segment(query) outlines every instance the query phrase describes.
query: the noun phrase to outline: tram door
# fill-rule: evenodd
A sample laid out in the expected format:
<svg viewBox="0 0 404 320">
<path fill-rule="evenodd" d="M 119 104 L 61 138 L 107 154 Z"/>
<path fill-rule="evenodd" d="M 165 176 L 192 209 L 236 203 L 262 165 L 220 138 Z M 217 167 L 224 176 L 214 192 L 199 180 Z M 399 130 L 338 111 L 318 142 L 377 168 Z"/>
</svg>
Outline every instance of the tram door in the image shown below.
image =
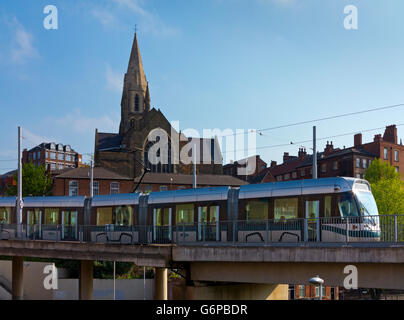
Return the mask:
<svg viewBox="0 0 404 320">
<path fill-rule="evenodd" d="M 306 221 L 306 229 L 305 231 L 307 235 L 307 240 L 310 241 L 319 241 L 320 239 L 320 225 L 319 221 L 320 205 L 320 200 L 307 200 L 305 203 L 305 207 L 306 215 L 305 213 Z"/>
<path fill-rule="evenodd" d="M 170 243 L 172 239 L 172 208 L 153 208 L 153 241 L 159 243 Z"/>
<path fill-rule="evenodd" d="M 78 239 L 77 230 L 77 224 L 78 212 L 76 211 L 62 211 L 62 239 L 65 240 L 76 240 Z"/>
<path fill-rule="evenodd" d="M 219 206 L 202 206 L 198 208 L 198 241 L 220 241 L 219 232 Z"/>
<path fill-rule="evenodd" d="M 28 210 L 27 213 L 27 237 L 30 239 L 41 239 L 42 231 L 42 211 L 38 209 L 34 209 L 36 210 Z"/>
</svg>

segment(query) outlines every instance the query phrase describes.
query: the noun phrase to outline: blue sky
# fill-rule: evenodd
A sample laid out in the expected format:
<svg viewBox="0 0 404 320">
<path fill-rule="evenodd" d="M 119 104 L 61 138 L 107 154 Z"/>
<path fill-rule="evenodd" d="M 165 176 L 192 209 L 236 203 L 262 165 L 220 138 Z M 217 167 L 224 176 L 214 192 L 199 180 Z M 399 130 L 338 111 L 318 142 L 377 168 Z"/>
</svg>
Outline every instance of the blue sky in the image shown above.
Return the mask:
<svg viewBox="0 0 404 320">
<path fill-rule="evenodd" d="M 93 152 L 95 127 L 104 132 L 118 132 L 123 77 L 126 70 L 136 23 L 146 76 L 150 86 L 152 106 L 161 109 L 168 120 L 179 120 L 180 128 L 211 129 L 259 129 L 382 106 L 404 103 L 404 58 L 403 21 L 404 2 L 400 0 L 377 1 L 373 0 L 191 0 L 94 0 L 88 1 L 46 0 L 0 1 L 0 160 L 17 159 L 17 126 L 22 125 L 24 132 L 23 146 L 29 148 L 44 140 L 69 144 L 79 152 L 85 154 Z M 317 123 L 317 136 L 323 137 L 404 123 L 404 107 Z M 256 138 L 258 147 L 311 139 L 313 123 L 299 126 L 264 132 Z M 284 151 L 296 154 L 300 145 L 291 145 L 286 147 L 259 149 L 258 153 L 268 162 L 275 159 L 280 163 Z M 58 8 L 59 30 L 47 30 L 43 27 L 44 7 L 50 3 Z M 351 3 L 358 8 L 359 30 L 346 30 L 343 25 L 345 17 L 344 7 Z M 352 146 L 353 136 L 333 139 L 335 147 Z M 0 174 L 16 167 L 16 161 L 0 161 Z M 364 141 L 370 141 L 378 131 L 364 133 Z M 404 126 L 398 128 L 399 136 L 404 138 Z M 327 141 L 319 141 L 318 148 L 322 149 Z"/>
</svg>

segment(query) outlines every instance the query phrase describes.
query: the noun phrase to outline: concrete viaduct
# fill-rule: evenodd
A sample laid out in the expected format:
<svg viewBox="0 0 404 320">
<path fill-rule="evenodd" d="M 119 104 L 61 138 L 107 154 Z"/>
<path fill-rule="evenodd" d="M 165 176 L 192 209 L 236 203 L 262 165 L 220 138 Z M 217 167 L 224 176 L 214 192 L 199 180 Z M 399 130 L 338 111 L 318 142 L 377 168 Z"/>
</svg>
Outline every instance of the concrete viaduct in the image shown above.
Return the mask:
<svg viewBox="0 0 404 320">
<path fill-rule="evenodd" d="M 0 241 L 0 255 L 12 257 L 12 291 L 13 299 L 23 299 L 23 257 L 76 260 L 81 261 L 79 293 L 80 299 L 93 299 L 93 261 L 108 261 L 131 262 L 139 266 L 156 267 L 155 289 L 156 299 L 167 300 L 167 276 L 169 268 L 184 270 L 186 279 L 191 282 L 209 282 L 236 283 L 255 286 L 281 284 L 304 284 L 313 276 L 318 274 L 325 280 L 325 284 L 331 286 L 342 286 L 345 278 L 344 269 L 346 265 L 354 265 L 358 272 L 358 288 L 404 289 L 404 245 L 388 244 L 361 245 L 319 244 L 255 246 L 230 246 L 188 245 L 184 246 L 170 245 L 126 245 L 116 244 L 11 240 L 13 241 Z"/>
</svg>

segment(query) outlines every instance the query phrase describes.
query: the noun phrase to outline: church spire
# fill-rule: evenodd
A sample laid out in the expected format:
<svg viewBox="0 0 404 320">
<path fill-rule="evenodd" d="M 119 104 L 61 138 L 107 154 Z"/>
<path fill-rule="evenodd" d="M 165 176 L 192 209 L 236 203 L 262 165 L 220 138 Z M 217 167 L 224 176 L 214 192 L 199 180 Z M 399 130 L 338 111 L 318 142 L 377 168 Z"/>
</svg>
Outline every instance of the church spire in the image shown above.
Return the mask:
<svg viewBox="0 0 404 320">
<path fill-rule="evenodd" d="M 136 85 L 142 87 L 144 90 L 147 85 L 146 77 L 145 76 L 142 61 L 136 33 L 135 34 L 131 52 L 127 73 L 135 76 Z"/>
<path fill-rule="evenodd" d="M 122 98 L 121 103 L 121 115 L 120 134 L 124 134 L 129 130 L 134 129 L 135 125 L 145 112 L 150 111 L 150 95 L 146 78 L 143 67 L 136 31 L 135 33 L 132 48 L 128 65 L 127 73 L 125 74 Z"/>
</svg>

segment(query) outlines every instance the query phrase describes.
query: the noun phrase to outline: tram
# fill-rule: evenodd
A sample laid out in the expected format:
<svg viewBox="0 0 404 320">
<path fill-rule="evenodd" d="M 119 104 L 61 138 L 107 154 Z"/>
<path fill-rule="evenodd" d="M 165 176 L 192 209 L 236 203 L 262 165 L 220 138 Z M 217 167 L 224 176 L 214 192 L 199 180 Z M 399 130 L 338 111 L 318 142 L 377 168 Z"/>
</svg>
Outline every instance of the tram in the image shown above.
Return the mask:
<svg viewBox="0 0 404 320">
<path fill-rule="evenodd" d="M 35 240 L 113 242 L 131 244 L 216 242 L 253 243 L 318 241 L 325 242 L 353 242 L 380 241 L 380 226 L 378 210 L 368 182 L 360 179 L 338 177 L 309 180 L 297 180 L 293 181 L 246 185 L 239 188 L 223 187 L 192 189 L 159 192 L 95 196 L 91 199 L 84 197 L 35 197 L 25 198 L 22 219 L 22 228 L 23 238 Z M 13 239 L 16 235 L 16 198 L 0 198 L 0 240 Z"/>
</svg>

